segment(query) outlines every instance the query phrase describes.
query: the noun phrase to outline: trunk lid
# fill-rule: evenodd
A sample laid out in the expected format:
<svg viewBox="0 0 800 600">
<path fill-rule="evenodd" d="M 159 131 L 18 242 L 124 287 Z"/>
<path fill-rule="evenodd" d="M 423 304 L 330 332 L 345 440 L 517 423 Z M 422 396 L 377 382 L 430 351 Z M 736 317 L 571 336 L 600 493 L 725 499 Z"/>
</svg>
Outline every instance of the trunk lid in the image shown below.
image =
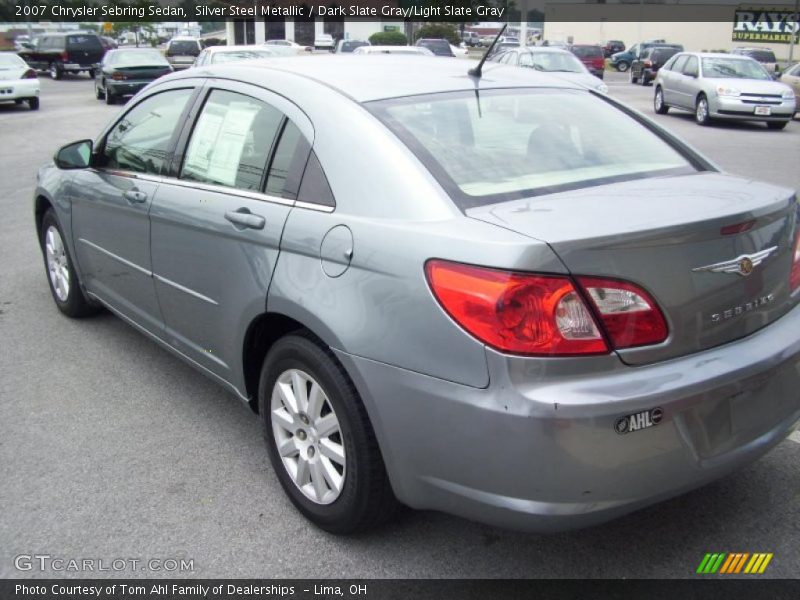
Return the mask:
<svg viewBox="0 0 800 600">
<path fill-rule="evenodd" d="M 642 287 L 657 301 L 667 320 L 671 334 L 663 344 L 618 351 L 622 360 L 630 365 L 644 364 L 700 351 L 747 336 L 781 317 L 800 300 L 800 294 L 789 295 L 789 280 L 795 231 L 800 213 L 794 193 L 789 189 L 715 173 L 699 173 L 691 175 L 630 181 L 469 209 L 466 215 L 547 242 L 573 274 L 625 279 Z M 744 223 L 751 223 L 745 232 L 723 234 L 722 229 Z M 751 273 L 741 276 L 741 256 L 751 256 Z M 732 261 L 728 271 L 717 263 Z M 759 252 L 769 254 L 759 262 Z"/>
<path fill-rule="evenodd" d="M 118 72 L 123 74 L 127 80 L 138 80 L 151 81 L 172 72 L 171 66 L 165 65 L 155 65 L 151 66 L 142 65 L 138 66 L 131 66 L 119 67 L 115 69 Z"/>
</svg>

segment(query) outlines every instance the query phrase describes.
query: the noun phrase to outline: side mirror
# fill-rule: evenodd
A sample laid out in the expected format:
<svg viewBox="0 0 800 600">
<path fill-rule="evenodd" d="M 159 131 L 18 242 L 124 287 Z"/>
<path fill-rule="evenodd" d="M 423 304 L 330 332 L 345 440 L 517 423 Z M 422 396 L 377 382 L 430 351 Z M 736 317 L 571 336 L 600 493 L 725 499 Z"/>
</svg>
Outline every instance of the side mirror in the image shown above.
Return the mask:
<svg viewBox="0 0 800 600">
<path fill-rule="evenodd" d="M 82 169 L 91 166 L 91 159 L 93 148 L 93 141 L 88 139 L 71 143 L 60 148 L 54 156 L 55 165 L 60 169 Z"/>
</svg>

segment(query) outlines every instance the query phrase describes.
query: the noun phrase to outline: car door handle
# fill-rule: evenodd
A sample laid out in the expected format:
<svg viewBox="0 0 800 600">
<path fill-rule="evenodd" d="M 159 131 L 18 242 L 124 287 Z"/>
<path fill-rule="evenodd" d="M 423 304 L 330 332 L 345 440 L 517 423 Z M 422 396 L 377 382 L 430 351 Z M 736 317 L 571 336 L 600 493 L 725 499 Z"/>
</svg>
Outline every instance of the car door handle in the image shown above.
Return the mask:
<svg viewBox="0 0 800 600">
<path fill-rule="evenodd" d="M 238 228 L 247 228 L 259 230 L 263 229 L 266 223 L 265 217 L 251 213 L 247 208 L 241 208 L 235 211 L 229 211 L 225 213 L 225 219 Z"/>
<path fill-rule="evenodd" d="M 132 203 L 143 203 L 147 201 L 147 194 L 143 192 L 136 190 L 127 190 L 123 195 L 125 199 Z"/>
</svg>

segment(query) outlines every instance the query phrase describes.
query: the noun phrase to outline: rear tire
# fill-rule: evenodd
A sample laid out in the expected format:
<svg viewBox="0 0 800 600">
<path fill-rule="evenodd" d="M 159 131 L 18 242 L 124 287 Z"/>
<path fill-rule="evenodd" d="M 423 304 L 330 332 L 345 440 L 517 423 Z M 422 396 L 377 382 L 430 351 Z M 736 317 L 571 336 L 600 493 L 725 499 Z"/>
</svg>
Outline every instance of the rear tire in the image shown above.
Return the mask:
<svg viewBox="0 0 800 600">
<path fill-rule="evenodd" d="M 709 113 L 708 100 L 704 94 L 700 94 L 697 98 L 695 112 L 695 119 L 697 123 L 702 126 L 707 126 L 711 124 L 711 120 Z"/>
<path fill-rule="evenodd" d="M 629 79 L 631 84 L 636 84 L 638 81 L 638 77 L 634 75 L 634 73 L 632 69 L 629 74 Z"/>
<path fill-rule="evenodd" d="M 63 76 L 63 71 L 61 67 L 56 63 L 54 62 L 49 65 L 48 71 L 52 80 L 60 80 Z"/>
<path fill-rule="evenodd" d="M 331 352 L 308 333 L 295 333 L 280 339 L 269 351 L 262 367 L 258 395 L 260 417 L 271 463 L 281 485 L 295 507 L 309 520 L 330 533 L 347 534 L 375 527 L 389 520 L 396 514 L 399 504 L 393 494 L 374 432 L 365 409 L 352 382 Z M 337 448 L 340 459 L 333 460 L 330 449 Z M 323 420 L 330 422 L 332 417 L 336 427 L 322 425 Z"/>
<path fill-rule="evenodd" d="M 767 127 L 771 130 L 782 130 L 787 126 L 788 122 L 789 121 L 786 121 L 782 122 L 767 122 Z"/>
<path fill-rule="evenodd" d="M 654 98 L 654 111 L 656 114 L 663 115 L 668 113 L 669 108 L 664 102 L 663 95 L 663 91 L 661 86 L 657 86 L 655 91 Z"/>
<path fill-rule="evenodd" d="M 32 97 L 27 100 L 30 110 L 34 111 L 39 109 L 40 103 L 39 98 L 37 97 Z"/>
<path fill-rule="evenodd" d="M 630 64 L 624 61 L 621 61 L 617 63 L 616 67 L 619 72 L 625 72 L 630 68 Z"/>
<path fill-rule="evenodd" d="M 99 101 L 105 98 L 105 92 L 102 91 L 100 87 L 99 79 L 95 79 L 95 91 L 96 97 Z"/>
<path fill-rule="evenodd" d="M 116 102 L 116 97 L 115 95 L 111 93 L 111 91 L 106 88 L 104 92 L 105 102 L 108 105 L 114 105 Z"/>
<path fill-rule="evenodd" d="M 79 318 L 98 313 L 101 308 L 90 302 L 83 293 L 78 276 L 74 269 L 72 260 L 54 210 L 50 207 L 43 217 L 40 235 L 41 244 L 48 282 L 53 299 L 58 309 L 67 316 L 73 318 Z"/>
</svg>

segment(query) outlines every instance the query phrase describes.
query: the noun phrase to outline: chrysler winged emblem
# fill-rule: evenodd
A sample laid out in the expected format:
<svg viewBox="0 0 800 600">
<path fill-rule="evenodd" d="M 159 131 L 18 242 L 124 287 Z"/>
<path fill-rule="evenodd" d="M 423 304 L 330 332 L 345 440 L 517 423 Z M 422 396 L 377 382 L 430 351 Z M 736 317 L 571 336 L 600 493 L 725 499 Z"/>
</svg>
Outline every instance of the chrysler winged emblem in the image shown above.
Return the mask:
<svg viewBox="0 0 800 600">
<path fill-rule="evenodd" d="M 735 273 L 744 276 L 750 275 L 756 267 L 777 250 L 778 246 L 774 246 L 752 254 L 744 254 L 734 259 L 692 269 L 693 272 L 702 272 L 706 271 L 718 273 Z"/>
</svg>

